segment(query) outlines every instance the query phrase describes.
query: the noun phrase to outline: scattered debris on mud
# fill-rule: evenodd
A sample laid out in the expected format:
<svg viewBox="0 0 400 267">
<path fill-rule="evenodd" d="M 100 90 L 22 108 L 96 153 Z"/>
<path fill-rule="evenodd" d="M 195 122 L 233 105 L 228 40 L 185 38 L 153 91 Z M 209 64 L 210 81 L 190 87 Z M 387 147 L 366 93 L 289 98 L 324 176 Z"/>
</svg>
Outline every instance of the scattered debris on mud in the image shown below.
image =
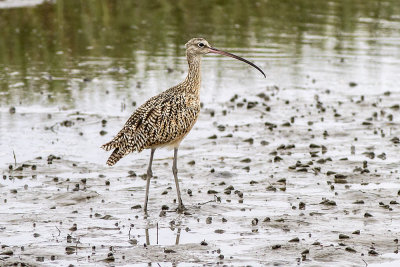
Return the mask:
<svg viewBox="0 0 400 267">
<path fill-rule="evenodd" d="M 235 94 L 229 101 L 204 108 L 200 118 L 193 131 L 182 144 L 179 162 L 179 171 L 184 203 L 188 209 L 185 214 L 175 213 L 176 197 L 171 170 L 172 155 L 169 150 L 156 153 L 153 169 L 155 176 L 151 184 L 148 217 L 143 214 L 142 207 L 144 196 L 147 160 L 147 152 L 126 157 L 125 164 L 108 169 L 103 162 L 95 163 L 73 160 L 67 149 L 57 154 L 34 155 L 31 160 L 16 165 L 12 162 L 2 170 L 0 224 L 1 241 L 0 264 L 25 264 L 31 266 L 62 264 L 111 263 L 115 265 L 128 265 L 133 262 L 163 262 L 201 264 L 226 264 L 243 265 L 262 264 L 333 263 L 359 266 L 368 263 L 379 262 L 388 255 L 397 255 L 400 224 L 399 209 L 398 138 L 400 134 L 398 111 L 399 93 L 376 95 L 359 98 L 327 91 L 312 91 L 303 92 L 271 86 L 245 98 Z M 55 127 L 42 127 L 43 131 L 62 138 L 73 135 L 78 145 L 85 149 L 85 135 L 74 134 L 89 131 L 94 134 L 99 128 L 106 132 L 114 132 L 113 126 L 121 122 L 121 118 L 95 116 L 77 113 L 69 116 L 68 121 L 60 114 L 50 117 L 46 123 Z M 109 137 L 106 133 L 95 137 L 98 144 Z"/>
</svg>

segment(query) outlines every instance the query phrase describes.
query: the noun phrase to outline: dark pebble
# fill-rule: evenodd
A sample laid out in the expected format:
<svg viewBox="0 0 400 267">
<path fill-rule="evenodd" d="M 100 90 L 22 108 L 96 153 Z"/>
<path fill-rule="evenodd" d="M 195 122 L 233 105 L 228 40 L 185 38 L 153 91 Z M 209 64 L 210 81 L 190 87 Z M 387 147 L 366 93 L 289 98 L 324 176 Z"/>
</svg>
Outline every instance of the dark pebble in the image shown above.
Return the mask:
<svg viewBox="0 0 400 267">
<path fill-rule="evenodd" d="M 255 107 L 258 103 L 256 102 L 248 102 L 247 105 L 247 109 L 250 109 Z"/>
<path fill-rule="evenodd" d="M 272 220 L 268 217 L 264 218 L 263 222 L 270 222 Z"/>
<path fill-rule="evenodd" d="M 76 231 L 77 229 L 77 224 L 74 223 L 72 227 L 68 229 L 71 231 Z"/>
<path fill-rule="evenodd" d="M 271 191 L 275 192 L 278 190 L 273 186 L 271 185 L 266 188 L 267 191 Z"/>
<path fill-rule="evenodd" d="M 254 139 L 253 138 L 249 138 L 242 141 L 247 142 L 250 144 L 253 144 L 254 143 Z"/>
<path fill-rule="evenodd" d="M 129 172 L 128 170 L 128 176 L 131 177 L 136 177 L 137 175 L 134 171 L 130 170 Z"/>
<path fill-rule="evenodd" d="M 394 143 L 395 144 L 399 144 L 400 142 L 400 138 L 399 137 L 395 137 L 390 140 L 390 141 Z"/>
<path fill-rule="evenodd" d="M 11 250 L 8 250 L 1 252 L 0 255 L 4 255 L 11 256 L 13 255 L 13 251 Z"/>
<path fill-rule="evenodd" d="M 334 179 L 334 183 L 339 184 L 346 184 L 347 182 L 347 180 L 346 179 L 336 178 Z"/>
<path fill-rule="evenodd" d="M 261 98 L 265 101 L 269 101 L 270 99 L 270 97 L 264 93 L 263 92 L 256 95 Z"/>
<path fill-rule="evenodd" d="M 354 87 L 358 85 L 356 82 L 349 82 L 349 85 L 350 87 Z"/>
<path fill-rule="evenodd" d="M 374 159 L 375 155 L 375 153 L 373 152 L 363 152 L 362 154 L 371 159 Z"/>
<path fill-rule="evenodd" d="M 327 206 L 336 206 L 336 202 L 332 200 L 324 199 L 326 200 L 324 200 L 321 202 L 319 203 Z"/>
<path fill-rule="evenodd" d="M 386 154 L 384 153 L 377 155 L 377 158 L 380 158 L 382 160 L 386 160 Z"/>
<path fill-rule="evenodd" d="M 343 234 L 339 234 L 339 239 L 348 239 L 351 238 L 347 235 Z"/>
<path fill-rule="evenodd" d="M 107 258 L 106 257 L 105 261 L 110 262 L 114 262 L 115 260 L 114 255 L 113 257 L 113 253 L 109 252 L 111 253 L 108 253 Z"/>
<path fill-rule="evenodd" d="M 371 250 L 367 253 L 369 254 L 367 255 L 374 256 L 380 255 L 374 250 Z"/>
<path fill-rule="evenodd" d="M 67 246 L 65 249 L 67 255 L 71 255 L 71 254 L 75 253 L 75 246 Z"/>
<path fill-rule="evenodd" d="M 309 249 L 304 250 L 301 254 L 303 255 L 308 254 L 309 254 Z"/>
<path fill-rule="evenodd" d="M 356 250 L 350 247 L 346 247 L 345 250 L 345 251 L 353 253 L 357 252 L 356 251 Z"/>
<path fill-rule="evenodd" d="M 215 134 L 209 137 L 207 138 L 210 139 L 217 139 L 217 136 Z"/>
<path fill-rule="evenodd" d="M 20 166 L 16 168 L 15 171 L 23 171 L 23 167 L 21 166 Z"/>
<path fill-rule="evenodd" d="M 61 126 L 68 127 L 70 127 L 75 124 L 73 122 L 69 120 L 64 120 L 66 121 L 61 122 Z"/>
<path fill-rule="evenodd" d="M 234 190 L 234 187 L 231 185 L 226 188 L 224 189 L 227 190 Z"/>
</svg>

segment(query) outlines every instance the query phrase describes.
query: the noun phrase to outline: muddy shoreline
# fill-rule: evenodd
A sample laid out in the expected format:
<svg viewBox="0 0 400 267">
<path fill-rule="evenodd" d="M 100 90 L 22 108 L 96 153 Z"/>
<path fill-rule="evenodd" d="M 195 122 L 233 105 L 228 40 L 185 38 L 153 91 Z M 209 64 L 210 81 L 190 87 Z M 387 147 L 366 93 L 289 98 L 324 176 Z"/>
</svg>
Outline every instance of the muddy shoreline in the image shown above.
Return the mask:
<svg viewBox="0 0 400 267">
<path fill-rule="evenodd" d="M 193 131 L 182 144 L 178 164 L 184 203 L 188 209 L 186 216 L 174 212 L 176 194 L 171 172 L 172 154 L 169 150 L 156 151 L 153 171 L 156 176 L 151 185 L 148 218 L 142 213 L 148 152 L 128 156 L 120 166 L 109 168 L 104 164 L 73 160 L 65 153 L 43 156 L 3 168 L 1 185 L 2 201 L 0 228 L 2 234 L 0 264 L 23 263 L 32 266 L 45 266 L 64 265 L 89 266 L 93 264 L 122 266 L 134 263 L 158 263 L 162 266 L 178 265 L 259 265 L 356 266 L 397 260 L 399 230 L 399 181 L 397 152 L 399 131 L 398 108 L 400 93 L 390 93 L 368 96 L 362 99 L 331 92 L 315 92 L 315 98 L 304 97 L 295 90 L 269 87 L 250 97 L 232 96 L 231 100 L 203 108 L 201 116 Z M 80 114 L 68 116 L 69 124 L 54 115 L 48 124 L 58 125 L 54 135 L 59 135 L 83 132 L 89 127 L 111 132 L 120 121 L 120 117 L 108 117 L 106 127 L 98 116 Z M 108 137 L 98 134 L 97 141 Z M 9 116 L 21 116 L 17 113 Z"/>
</svg>

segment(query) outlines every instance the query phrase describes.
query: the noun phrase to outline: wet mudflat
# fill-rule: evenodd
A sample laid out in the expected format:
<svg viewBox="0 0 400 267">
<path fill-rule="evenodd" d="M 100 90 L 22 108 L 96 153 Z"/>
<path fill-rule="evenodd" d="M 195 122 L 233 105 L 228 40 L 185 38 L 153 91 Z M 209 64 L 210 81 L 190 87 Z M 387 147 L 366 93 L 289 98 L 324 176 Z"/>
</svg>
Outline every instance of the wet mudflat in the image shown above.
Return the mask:
<svg viewBox="0 0 400 267">
<path fill-rule="evenodd" d="M 157 149 L 153 166 L 154 177 L 151 184 L 148 217 L 142 211 L 149 151 L 127 156 L 114 167 L 104 166 L 109 153 L 100 150 L 99 146 L 114 136 L 135 108 L 151 96 L 184 79 L 187 66 L 182 45 L 187 40 L 149 38 L 156 47 L 140 47 L 147 42 L 135 36 L 142 28 L 159 33 L 159 25 L 151 26 L 141 20 L 128 23 L 132 34 L 118 34 L 104 22 L 93 21 L 89 26 L 104 25 L 104 33 L 118 36 L 104 41 L 90 35 L 92 29 L 83 28 L 83 34 L 97 41 L 83 40 L 84 52 L 67 42 L 62 42 L 50 53 L 29 63 L 8 61 L 2 56 L 0 115 L 0 246 L 0 265 L 49 266 L 144 266 L 248 265 L 315 266 L 395 266 L 399 264 L 398 245 L 400 222 L 399 138 L 400 94 L 398 79 L 400 60 L 398 41 L 399 17 L 390 13 L 397 6 L 388 0 L 377 17 L 369 17 L 369 9 L 352 19 L 341 21 L 340 3 L 332 2 L 329 6 L 298 5 L 295 12 L 313 10 L 312 21 L 269 22 L 264 13 L 250 12 L 253 23 L 247 24 L 235 18 L 238 39 L 222 38 L 217 31 L 232 28 L 221 24 L 215 33 L 198 31 L 214 45 L 252 60 L 267 72 L 267 80 L 247 66 L 229 59 L 206 55 L 203 63 L 202 112 L 197 123 L 180 147 L 178 165 L 183 200 L 187 210 L 185 214 L 176 214 L 176 193 L 172 173 L 172 151 Z M 14 12 L 38 13 L 43 8 L 48 16 L 72 2 L 59 1 L 21 10 L 2 11 L 4 15 Z M 173 23 L 167 24 L 170 35 L 178 33 Z M 262 37 L 254 40 L 246 35 L 249 30 Z M 120 45 L 116 40 L 130 37 L 134 40 Z M 349 10 L 363 10 L 356 0 Z M 250 11 L 263 10 L 256 5 L 243 8 Z M 285 36 L 280 35 L 284 28 L 289 33 Z M 22 55 L 31 53 L 28 46 Z M 330 19 L 318 21 L 323 15 Z M 120 17 L 111 12 L 111 18 Z M 42 61 L 53 68 L 43 66 Z"/>
<path fill-rule="evenodd" d="M 396 103 L 400 103 L 400 93 L 367 96 L 362 100 L 329 92 L 308 91 L 293 98 L 285 96 L 290 91 L 273 87 L 261 88 L 258 95 L 248 96 L 246 103 L 240 95 L 227 102 L 213 106 L 212 111 L 205 109 L 194 131 L 181 146 L 179 169 L 184 201 L 188 209 L 186 214 L 174 213 L 176 193 L 171 172 L 171 151 L 161 151 L 156 158 L 154 165 L 155 178 L 151 184 L 149 214 L 146 219 L 141 209 L 144 197 L 147 152 L 126 158 L 122 167 L 106 168 L 102 161 L 97 164 L 67 159 L 66 152 L 36 158 L 11 166 L 13 170 L 3 169 L 1 222 L 3 263 L 21 262 L 34 265 L 71 264 L 83 266 L 93 264 L 128 265 L 134 262 L 139 263 L 156 262 L 165 265 L 184 263 L 190 265 L 198 263 L 245 265 L 271 264 L 294 265 L 302 263 L 309 265 L 338 264 L 359 266 L 365 262 L 370 263 L 386 261 L 397 256 L 399 228 L 399 181 L 397 152 L 399 141 L 398 119 L 390 119 L 397 109 Z M 53 135 L 62 137 L 101 125 L 101 120 L 93 116 L 79 114 L 68 117 L 73 124 L 69 127 L 61 126 Z M 109 117 L 109 125 L 118 124 L 122 118 Z M 59 118 L 55 117 L 48 124 L 56 124 Z M 85 138 L 74 135 L 77 140 Z"/>
</svg>

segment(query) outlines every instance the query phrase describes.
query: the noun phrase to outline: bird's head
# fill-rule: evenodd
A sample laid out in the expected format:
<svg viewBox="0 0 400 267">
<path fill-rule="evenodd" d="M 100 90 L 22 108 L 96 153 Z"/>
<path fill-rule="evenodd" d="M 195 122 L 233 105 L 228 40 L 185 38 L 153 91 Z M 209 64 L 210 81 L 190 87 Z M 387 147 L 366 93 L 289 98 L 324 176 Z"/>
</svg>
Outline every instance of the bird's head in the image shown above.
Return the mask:
<svg viewBox="0 0 400 267">
<path fill-rule="evenodd" d="M 211 47 L 209 43 L 203 38 L 192 38 L 192 39 L 188 41 L 185 45 L 186 49 L 188 54 L 199 55 L 201 55 L 209 53 L 211 51 L 209 51 Z"/>
<path fill-rule="evenodd" d="M 253 63 L 245 59 L 235 55 L 218 49 L 213 47 L 203 38 L 193 38 L 190 40 L 185 44 L 186 50 L 187 55 L 197 56 L 201 56 L 205 54 L 212 53 L 228 56 L 244 62 L 252 66 L 258 70 L 266 77 L 265 73 L 257 66 Z"/>
</svg>

